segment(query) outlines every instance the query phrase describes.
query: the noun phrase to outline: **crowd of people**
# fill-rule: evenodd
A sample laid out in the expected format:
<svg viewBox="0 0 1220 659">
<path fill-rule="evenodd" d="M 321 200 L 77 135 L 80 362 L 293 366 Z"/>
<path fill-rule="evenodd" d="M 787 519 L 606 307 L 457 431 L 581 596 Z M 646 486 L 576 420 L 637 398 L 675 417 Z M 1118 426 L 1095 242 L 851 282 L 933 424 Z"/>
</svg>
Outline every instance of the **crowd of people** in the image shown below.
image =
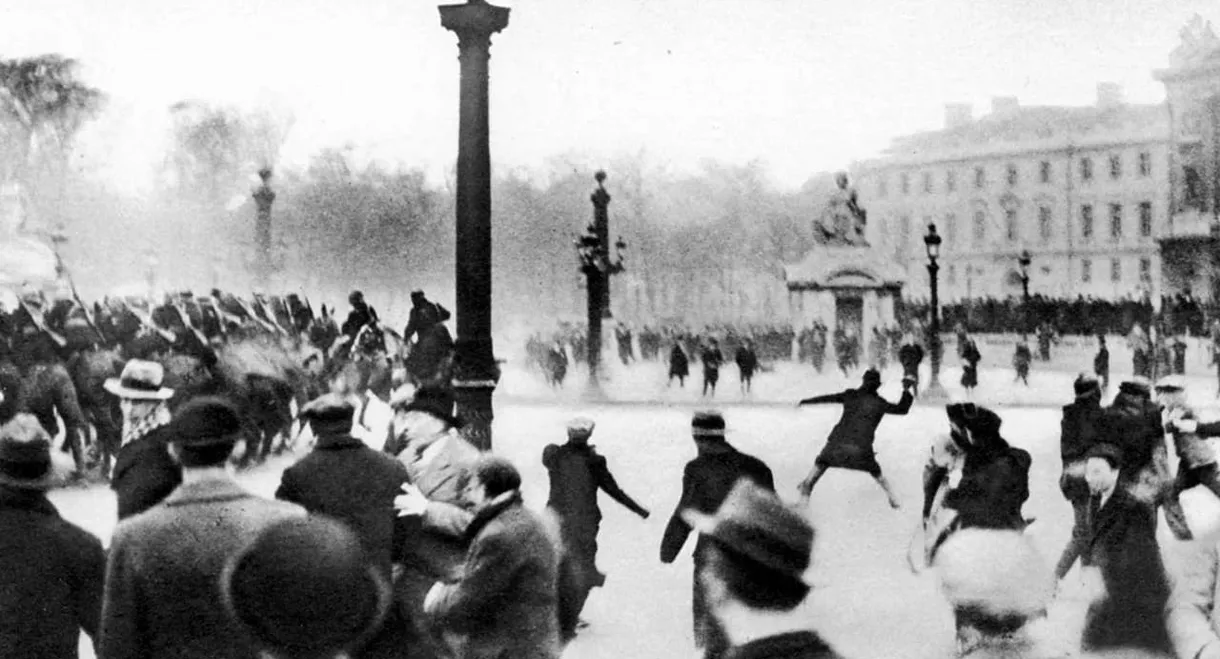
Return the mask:
<svg viewBox="0 0 1220 659">
<path fill-rule="evenodd" d="M 1175 331 L 1186 332 L 1193 336 L 1202 336 L 1206 330 L 1208 316 L 1215 317 L 1215 313 L 1208 314 L 1204 304 L 1200 302 L 1188 290 L 1173 296 L 1163 296 L 1158 311 L 1149 298 L 1112 300 L 1081 296 L 1074 298 L 1059 298 L 1036 294 L 1031 295 L 1027 304 L 1022 296 L 1010 296 L 1005 298 L 985 297 L 950 303 L 941 303 L 942 323 L 948 327 L 962 325 L 981 333 L 1007 333 L 1021 327 L 1030 328 L 1048 322 L 1064 335 L 1126 334 L 1133 324 L 1148 326 L 1155 323 L 1166 324 Z M 927 318 L 930 302 L 906 300 L 900 315 L 913 319 Z"/>
</svg>

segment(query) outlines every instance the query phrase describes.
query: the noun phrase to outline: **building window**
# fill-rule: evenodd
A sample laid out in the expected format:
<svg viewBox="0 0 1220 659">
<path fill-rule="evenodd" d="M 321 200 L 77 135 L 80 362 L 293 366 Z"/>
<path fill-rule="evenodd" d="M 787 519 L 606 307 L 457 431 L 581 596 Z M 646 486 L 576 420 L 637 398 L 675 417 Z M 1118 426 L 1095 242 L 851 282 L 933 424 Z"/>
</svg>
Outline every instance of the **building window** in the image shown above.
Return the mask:
<svg viewBox="0 0 1220 659">
<path fill-rule="evenodd" d="M 1121 156 L 1117 154 L 1109 156 L 1110 179 L 1119 179 L 1122 175 L 1122 167 Z"/>
<path fill-rule="evenodd" d="M 1040 182 L 1045 184 L 1050 182 L 1052 170 L 1050 161 L 1041 161 L 1040 163 L 1039 172 Z"/>
<path fill-rule="evenodd" d="M 945 215 L 944 224 L 944 241 L 946 245 L 951 245 L 955 243 L 957 231 L 956 220 L 956 214 L 950 213 Z"/>
<path fill-rule="evenodd" d="M 1110 260 L 1110 277 L 1112 282 L 1121 282 L 1121 261 L 1116 258 Z"/>
<path fill-rule="evenodd" d="M 1052 232 L 1052 220 L 1051 209 L 1045 205 L 1038 208 L 1039 226 L 1039 235 L 1042 242 L 1046 243 L 1050 241 Z"/>
<path fill-rule="evenodd" d="M 1110 228 L 1110 234 L 1112 239 L 1119 239 L 1122 235 L 1122 204 L 1109 204 Z"/>
<path fill-rule="evenodd" d="M 956 283 L 956 272 L 955 265 L 948 265 L 947 276 L 947 283 L 952 285 Z"/>
<path fill-rule="evenodd" d="M 1081 206 L 1081 234 L 1083 238 L 1087 240 L 1092 238 L 1093 234 L 1093 206 L 1086 204 Z"/>
<path fill-rule="evenodd" d="M 1006 171 L 1006 181 L 1009 186 L 1017 186 L 1019 179 L 1019 175 L 1017 166 L 1013 164 L 1008 164 Z"/>
<path fill-rule="evenodd" d="M 896 253 L 899 258 L 904 257 L 910 246 L 911 222 L 910 216 L 902 216 L 900 220 L 899 237 Z"/>
<path fill-rule="evenodd" d="M 1143 177 L 1147 177 L 1151 175 L 1151 156 L 1149 152 L 1141 152 L 1138 157 L 1138 168 L 1139 176 Z"/>
<path fill-rule="evenodd" d="M 922 185 L 924 193 L 931 193 L 933 190 L 932 174 L 930 172 L 926 172 L 922 174 Z"/>
<path fill-rule="evenodd" d="M 1092 162 L 1090 158 L 1082 158 L 1080 162 L 1080 176 L 1083 181 L 1091 181 L 1093 176 Z"/>
<path fill-rule="evenodd" d="M 1141 257 L 1139 263 L 1139 278 L 1141 283 L 1151 283 L 1152 278 L 1151 275 L 1151 259 L 1146 257 Z"/>
<path fill-rule="evenodd" d="M 900 177 L 900 185 L 902 194 L 909 194 L 910 190 L 910 177 L 908 173 L 903 173 Z"/>
<path fill-rule="evenodd" d="M 1152 206 L 1151 202 L 1141 202 L 1139 206 L 1139 232 L 1141 237 L 1150 237 L 1152 234 Z"/>
<path fill-rule="evenodd" d="M 1017 212 L 1015 209 L 1007 209 L 1005 212 L 1005 219 L 1006 235 L 1009 242 L 1016 242 L 1018 239 Z"/>
<path fill-rule="evenodd" d="M 984 167 L 976 167 L 974 170 L 974 182 L 975 188 L 981 189 L 985 187 L 986 183 L 986 173 Z"/>
<path fill-rule="evenodd" d="M 1081 280 L 1083 283 L 1087 283 L 1091 282 L 1091 266 L 1092 264 L 1090 259 L 1082 259 L 1081 264 Z"/>
<path fill-rule="evenodd" d="M 877 194 L 879 198 L 884 198 L 887 193 L 887 178 L 883 175 L 878 179 L 877 186 Z"/>
<path fill-rule="evenodd" d="M 952 192 L 956 190 L 956 170 L 948 170 L 946 173 L 946 189 L 948 192 Z"/>
<path fill-rule="evenodd" d="M 976 245 L 981 245 L 985 238 L 986 230 L 986 218 L 984 212 L 980 210 L 974 212 L 973 221 L 973 243 Z"/>
</svg>

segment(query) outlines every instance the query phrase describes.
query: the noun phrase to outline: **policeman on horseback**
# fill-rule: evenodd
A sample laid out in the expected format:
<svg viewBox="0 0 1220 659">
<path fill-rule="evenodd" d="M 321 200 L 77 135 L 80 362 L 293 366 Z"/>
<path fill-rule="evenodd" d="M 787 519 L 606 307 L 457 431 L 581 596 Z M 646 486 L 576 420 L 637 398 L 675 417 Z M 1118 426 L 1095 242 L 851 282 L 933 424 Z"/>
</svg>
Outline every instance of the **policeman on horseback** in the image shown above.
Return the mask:
<svg viewBox="0 0 1220 659">
<path fill-rule="evenodd" d="M 412 345 L 405 364 L 408 374 L 418 383 L 435 380 L 442 378 L 453 352 L 453 339 L 444 323 L 452 314 L 440 304 L 428 300 L 422 290 L 414 290 L 411 295 L 413 305 L 408 323 L 403 332 L 402 341 L 407 345 L 414 336 L 415 341 Z"/>
</svg>

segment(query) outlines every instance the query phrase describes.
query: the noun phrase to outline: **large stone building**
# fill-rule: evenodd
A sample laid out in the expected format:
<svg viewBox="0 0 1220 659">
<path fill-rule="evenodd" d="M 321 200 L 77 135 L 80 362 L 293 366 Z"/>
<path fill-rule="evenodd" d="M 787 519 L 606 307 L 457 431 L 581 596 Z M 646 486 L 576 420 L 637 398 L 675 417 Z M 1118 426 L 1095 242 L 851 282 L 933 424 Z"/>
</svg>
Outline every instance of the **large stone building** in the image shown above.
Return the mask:
<svg viewBox="0 0 1220 659">
<path fill-rule="evenodd" d="M 1029 271 L 1030 293 L 1061 297 L 1089 296 L 1112 299 L 1175 294 L 1188 289 L 1207 296 L 1215 292 L 1220 266 L 1214 258 L 1218 237 L 1216 211 L 1220 204 L 1217 139 L 1220 134 L 1220 41 L 1198 17 L 1182 31 L 1182 44 L 1170 56 L 1170 68 L 1154 73 L 1167 87 L 1167 102 L 1153 105 L 1127 104 L 1117 85 L 1098 83 L 1095 104 L 1085 107 L 1024 107 L 1013 97 L 994 98 L 989 113 L 976 120 L 969 105 L 947 105 L 943 129 L 897 138 L 881 158 L 856 164 L 853 174 L 863 205 L 870 210 L 870 239 L 908 267 L 907 298 L 928 296 L 923 237 L 932 222 L 943 237 L 940 283 L 942 301 L 1021 294 L 1020 253 L 1027 249 L 1033 257 Z"/>
</svg>

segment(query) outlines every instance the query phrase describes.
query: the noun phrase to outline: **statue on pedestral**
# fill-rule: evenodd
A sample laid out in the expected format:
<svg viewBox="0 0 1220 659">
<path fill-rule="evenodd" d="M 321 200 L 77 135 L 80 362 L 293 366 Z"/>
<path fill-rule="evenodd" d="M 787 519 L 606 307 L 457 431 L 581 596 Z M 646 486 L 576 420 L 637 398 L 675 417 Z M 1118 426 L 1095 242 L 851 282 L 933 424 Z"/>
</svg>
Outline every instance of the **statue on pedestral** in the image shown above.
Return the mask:
<svg viewBox="0 0 1220 659">
<path fill-rule="evenodd" d="M 866 235 L 867 212 L 859 205 L 856 190 L 850 186 L 847 174 L 842 171 L 835 175 L 836 188 L 824 208 L 820 218 L 814 221 L 814 238 L 819 244 L 831 246 L 868 246 Z"/>
</svg>

